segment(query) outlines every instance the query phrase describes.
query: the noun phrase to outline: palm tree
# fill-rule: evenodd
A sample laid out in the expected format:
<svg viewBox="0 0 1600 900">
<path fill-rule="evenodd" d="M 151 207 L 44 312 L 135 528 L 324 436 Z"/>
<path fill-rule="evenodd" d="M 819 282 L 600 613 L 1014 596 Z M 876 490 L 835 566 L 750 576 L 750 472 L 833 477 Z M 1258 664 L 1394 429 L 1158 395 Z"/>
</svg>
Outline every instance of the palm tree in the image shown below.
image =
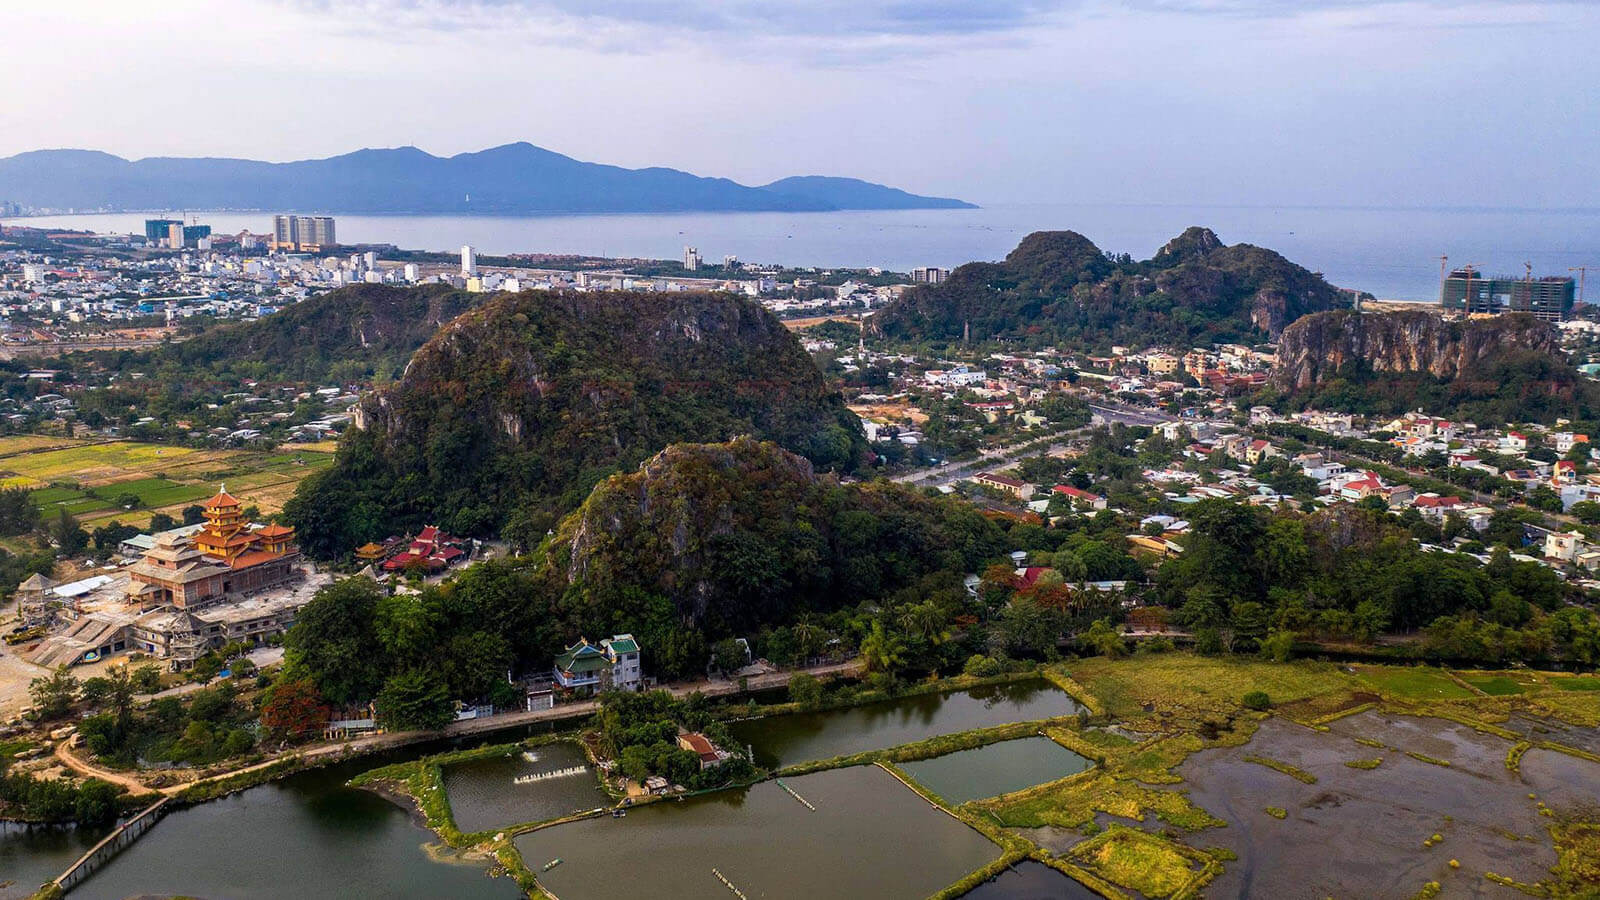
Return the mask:
<svg viewBox="0 0 1600 900">
<path fill-rule="evenodd" d="M 934 644 L 942 643 L 949 635 L 946 629 L 948 617 L 944 609 L 931 599 L 903 607 L 898 617 L 898 623 L 904 632 L 924 639 Z"/>
<path fill-rule="evenodd" d="M 805 614 L 798 618 L 792 628 L 792 634 L 799 655 L 802 661 L 806 660 L 814 656 L 823 646 L 827 638 L 827 632 L 818 625 L 810 614 Z"/>
<path fill-rule="evenodd" d="M 875 620 L 869 633 L 861 643 L 860 652 L 868 672 L 892 672 L 905 662 L 902 656 L 904 648 L 903 642 L 896 636 L 889 634 L 885 629 L 882 622 Z"/>
</svg>

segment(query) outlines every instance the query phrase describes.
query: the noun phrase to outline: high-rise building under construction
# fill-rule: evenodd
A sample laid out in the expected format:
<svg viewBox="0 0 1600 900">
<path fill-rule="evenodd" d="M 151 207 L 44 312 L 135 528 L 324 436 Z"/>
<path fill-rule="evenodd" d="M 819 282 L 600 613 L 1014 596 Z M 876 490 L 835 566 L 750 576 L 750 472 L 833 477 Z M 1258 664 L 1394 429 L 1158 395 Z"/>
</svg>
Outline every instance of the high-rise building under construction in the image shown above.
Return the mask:
<svg viewBox="0 0 1600 900">
<path fill-rule="evenodd" d="M 1560 321 L 1567 317 L 1575 301 L 1575 284 L 1572 278 L 1559 276 L 1518 278 L 1506 276 L 1486 277 L 1470 269 L 1458 269 L 1448 273 L 1441 286 L 1440 305 L 1447 311 L 1475 314 L 1498 314 L 1510 312 L 1525 312 L 1545 321 Z"/>
</svg>

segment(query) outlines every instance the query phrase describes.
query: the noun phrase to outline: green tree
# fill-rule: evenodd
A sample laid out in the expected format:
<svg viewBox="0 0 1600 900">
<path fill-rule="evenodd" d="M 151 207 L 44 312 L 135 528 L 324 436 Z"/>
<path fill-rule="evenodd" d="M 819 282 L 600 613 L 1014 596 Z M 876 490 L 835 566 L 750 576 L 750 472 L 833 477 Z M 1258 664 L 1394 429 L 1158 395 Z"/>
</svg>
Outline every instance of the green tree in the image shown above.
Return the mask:
<svg viewBox="0 0 1600 900">
<path fill-rule="evenodd" d="M 861 644 L 860 650 L 866 669 L 870 674 L 879 672 L 893 674 L 904 664 L 904 643 L 900 638 L 887 632 L 882 622 L 875 619 L 870 631 Z"/>
<path fill-rule="evenodd" d="M 791 678 L 788 687 L 789 699 L 806 709 L 815 708 L 820 705 L 823 695 L 822 683 L 812 675 L 805 673 L 798 673 Z"/>
<path fill-rule="evenodd" d="M 78 696 L 80 685 L 78 679 L 72 675 L 66 665 L 61 665 L 48 676 L 33 679 L 29 685 L 29 693 L 35 709 L 41 717 L 47 720 L 65 716 Z"/>
<path fill-rule="evenodd" d="M 31 490 L 21 487 L 0 488 L 0 536 L 11 536 L 33 532 L 38 525 L 41 519 L 39 508 L 34 503 L 31 496 Z"/>
<path fill-rule="evenodd" d="M 1128 649 L 1121 635 L 1107 619 L 1099 619 L 1094 622 L 1081 638 L 1083 644 L 1095 653 L 1106 657 L 1117 658 L 1124 656 L 1128 653 Z"/>
<path fill-rule="evenodd" d="M 454 707 L 443 679 L 437 672 L 414 670 L 389 677 L 379 692 L 375 704 L 378 723 L 388 731 L 439 730 L 454 719 Z"/>
<path fill-rule="evenodd" d="M 83 552 L 89 542 L 89 535 L 78 524 L 76 519 L 63 507 L 59 512 L 56 521 L 51 529 L 51 536 L 63 556 L 74 556 Z"/>
<path fill-rule="evenodd" d="M 356 577 L 342 580 L 321 588 L 297 615 L 295 624 L 285 636 L 287 670 L 291 679 L 310 678 L 324 698 L 338 706 L 364 702 L 372 698 L 384 684 L 384 650 L 375 628 L 376 615 L 382 591 L 371 579 Z"/>
<path fill-rule="evenodd" d="M 736 671 L 746 665 L 746 654 L 743 645 L 733 638 L 727 638 L 712 644 L 712 664 L 716 670 L 726 674 Z"/>
<path fill-rule="evenodd" d="M 1276 629 L 1269 632 L 1260 642 L 1260 652 L 1263 657 L 1279 662 L 1287 662 L 1292 658 L 1296 638 L 1292 632 L 1280 629 Z"/>
</svg>

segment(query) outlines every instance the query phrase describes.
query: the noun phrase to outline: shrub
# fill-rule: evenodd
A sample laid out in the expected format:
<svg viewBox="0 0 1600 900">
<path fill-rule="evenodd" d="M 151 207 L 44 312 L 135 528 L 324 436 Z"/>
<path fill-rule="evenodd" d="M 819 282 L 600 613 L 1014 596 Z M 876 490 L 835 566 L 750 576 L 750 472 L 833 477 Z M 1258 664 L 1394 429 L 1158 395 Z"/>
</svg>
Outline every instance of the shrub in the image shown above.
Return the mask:
<svg viewBox="0 0 1600 900">
<path fill-rule="evenodd" d="M 973 654 L 968 659 L 962 668 L 965 675 L 977 677 L 990 677 L 998 674 L 1003 670 L 1000 662 L 992 657 L 981 654 Z"/>
<path fill-rule="evenodd" d="M 1246 707 L 1253 710 L 1266 710 L 1270 708 L 1272 704 L 1269 696 L 1265 691 L 1255 690 L 1245 693 L 1242 699 L 1242 703 Z"/>
</svg>

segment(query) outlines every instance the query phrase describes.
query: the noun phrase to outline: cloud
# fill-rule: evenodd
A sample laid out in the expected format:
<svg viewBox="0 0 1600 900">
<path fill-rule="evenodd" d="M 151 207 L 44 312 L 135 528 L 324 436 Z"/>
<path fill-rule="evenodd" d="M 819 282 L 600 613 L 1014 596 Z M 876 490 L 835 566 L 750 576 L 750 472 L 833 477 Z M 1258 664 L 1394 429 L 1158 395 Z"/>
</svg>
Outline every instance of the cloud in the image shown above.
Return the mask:
<svg viewBox="0 0 1600 900">
<path fill-rule="evenodd" d="M 724 0 L 698 3 L 669 0 L 288 0 L 294 5 L 347 17 L 432 23 L 436 28 L 473 27 L 499 20 L 502 24 L 524 26 L 543 24 L 564 32 L 574 25 L 596 27 L 636 27 L 717 35 L 816 38 L 934 37 L 1000 32 L 1021 28 L 1078 4 L 1078 0 L 813 0 L 804 3 L 787 0 Z"/>
</svg>

